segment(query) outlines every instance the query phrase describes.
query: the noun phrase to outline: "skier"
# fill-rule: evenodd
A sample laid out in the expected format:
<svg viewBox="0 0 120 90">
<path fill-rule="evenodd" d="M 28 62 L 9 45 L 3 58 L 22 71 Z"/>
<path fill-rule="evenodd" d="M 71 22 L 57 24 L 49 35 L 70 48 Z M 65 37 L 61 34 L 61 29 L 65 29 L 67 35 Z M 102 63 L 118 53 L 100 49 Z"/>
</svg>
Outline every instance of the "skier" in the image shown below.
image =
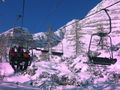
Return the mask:
<svg viewBox="0 0 120 90">
<path fill-rule="evenodd" d="M 23 53 L 23 58 L 25 59 L 23 59 L 25 63 L 24 66 L 23 70 L 26 70 L 30 61 L 30 57 L 28 49 L 27 51 Z"/>
<path fill-rule="evenodd" d="M 18 46 L 17 50 L 18 54 L 19 52 L 21 56 L 23 53 L 23 47 L 22 46 Z"/>
<path fill-rule="evenodd" d="M 18 46 L 17 50 L 18 58 L 18 69 L 20 72 L 23 68 L 23 47 L 22 46 Z"/>
<path fill-rule="evenodd" d="M 10 48 L 9 52 L 9 56 L 10 64 L 16 73 L 17 69 L 15 66 L 16 64 L 17 66 L 17 53 L 15 51 L 15 47 L 11 47 L 13 48 Z"/>
</svg>

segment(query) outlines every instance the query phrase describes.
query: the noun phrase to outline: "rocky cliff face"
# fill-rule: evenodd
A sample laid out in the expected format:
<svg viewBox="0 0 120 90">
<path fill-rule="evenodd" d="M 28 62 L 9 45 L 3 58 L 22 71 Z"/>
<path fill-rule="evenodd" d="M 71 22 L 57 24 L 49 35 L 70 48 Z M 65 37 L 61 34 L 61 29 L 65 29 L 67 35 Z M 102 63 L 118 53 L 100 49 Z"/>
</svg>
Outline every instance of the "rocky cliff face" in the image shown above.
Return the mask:
<svg viewBox="0 0 120 90">
<path fill-rule="evenodd" d="M 66 56 L 70 56 L 75 57 L 73 56 L 80 55 L 82 53 L 87 53 L 90 39 L 91 35 L 95 33 L 102 32 L 106 32 L 106 33 L 110 31 L 109 19 L 107 15 L 103 9 L 102 11 L 101 9 L 105 8 L 119 1 L 120 0 L 113 1 L 115 0 L 104 0 L 101 2 L 87 14 L 85 18 L 81 20 L 74 20 L 66 24 L 65 26 L 68 26 L 64 28 L 66 31 L 64 35 L 64 40 L 63 38 L 62 43 L 64 43 L 63 47 L 64 55 Z M 120 12 L 119 7 L 120 9 L 120 3 L 118 3 L 106 9 L 110 10 L 108 12 L 111 18 L 112 26 L 112 32 L 108 35 L 112 37 L 112 42 L 113 46 L 115 46 L 119 47 L 120 40 L 117 38 L 120 37 L 120 30 L 119 32 L 120 24 L 120 15 L 119 17 Z M 95 50 L 96 51 L 101 49 L 100 45 L 97 44 L 99 43 L 99 41 L 100 37 L 96 36 L 94 36 L 92 41 L 94 45 L 91 48 Z M 103 45 L 105 46 L 107 44 L 110 51 L 111 45 L 110 47 L 110 42 L 108 37 L 104 37 L 103 40 Z M 96 13 L 95 12 L 99 11 L 100 9 L 101 11 L 93 15 L 90 14 Z M 68 25 L 72 23 L 74 22 L 76 22 L 75 23 L 69 26 L 66 25 Z M 106 53 L 108 48 L 104 47 Z M 104 52 L 104 54 L 103 57 L 105 54 Z M 98 45 L 98 47 L 96 46 Z"/>
</svg>

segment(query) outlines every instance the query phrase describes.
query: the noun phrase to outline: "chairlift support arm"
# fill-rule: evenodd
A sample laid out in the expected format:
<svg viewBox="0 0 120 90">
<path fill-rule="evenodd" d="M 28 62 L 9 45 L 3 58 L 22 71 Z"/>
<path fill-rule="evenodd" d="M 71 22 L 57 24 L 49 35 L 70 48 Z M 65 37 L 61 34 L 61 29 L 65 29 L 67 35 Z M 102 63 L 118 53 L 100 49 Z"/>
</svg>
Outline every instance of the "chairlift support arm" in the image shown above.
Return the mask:
<svg viewBox="0 0 120 90">
<path fill-rule="evenodd" d="M 111 33 L 112 29 L 112 25 L 111 18 L 108 12 L 109 10 L 105 8 L 106 9 L 103 9 L 107 15 L 109 19 L 109 33 L 108 31 L 107 35 Z"/>
</svg>

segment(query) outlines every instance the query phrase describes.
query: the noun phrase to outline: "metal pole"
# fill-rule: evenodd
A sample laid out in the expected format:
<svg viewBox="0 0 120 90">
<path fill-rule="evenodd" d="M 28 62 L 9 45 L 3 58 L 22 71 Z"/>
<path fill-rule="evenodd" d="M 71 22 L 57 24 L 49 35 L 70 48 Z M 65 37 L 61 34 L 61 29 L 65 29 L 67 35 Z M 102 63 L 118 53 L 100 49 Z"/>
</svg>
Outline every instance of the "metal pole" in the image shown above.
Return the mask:
<svg viewBox="0 0 120 90">
<path fill-rule="evenodd" d="M 25 0 L 23 0 L 22 12 L 22 28 L 24 24 L 24 18 L 25 14 L 24 16 L 25 12 Z"/>
<path fill-rule="evenodd" d="M 51 26 L 50 24 L 48 27 L 48 33 L 47 37 L 48 41 L 48 60 L 52 59 L 51 58 L 52 51 L 51 50 L 51 29 L 52 31 Z"/>
<path fill-rule="evenodd" d="M 109 19 L 109 25 L 110 25 L 109 29 L 110 31 L 106 34 L 110 34 L 112 30 L 112 27 L 111 18 L 108 12 L 110 10 L 106 9 L 103 9 L 107 15 Z"/>
<path fill-rule="evenodd" d="M 110 57 L 113 58 L 113 51 L 111 50 L 112 46 L 112 39 L 108 34 L 108 36 L 110 40 L 110 43 L 111 47 L 110 45 L 111 49 L 110 47 L 111 55 Z"/>
</svg>

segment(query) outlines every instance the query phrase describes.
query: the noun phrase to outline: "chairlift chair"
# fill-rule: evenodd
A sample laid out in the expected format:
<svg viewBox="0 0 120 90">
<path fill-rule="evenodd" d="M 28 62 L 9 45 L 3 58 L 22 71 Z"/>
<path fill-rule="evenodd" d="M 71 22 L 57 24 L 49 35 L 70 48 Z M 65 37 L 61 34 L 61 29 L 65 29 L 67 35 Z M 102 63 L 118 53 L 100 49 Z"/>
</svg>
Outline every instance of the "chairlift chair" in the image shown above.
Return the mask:
<svg viewBox="0 0 120 90">
<path fill-rule="evenodd" d="M 52 53 L 53 55 L 62 56 L 63 54 L 63 52 L 57 52 L 53 51 Z"/>
<path fill-rule="evenodd" d="M 54 51 L 53 48 L 51 52 L 53 56 L 54 55 L 61 56 L 63 55 L 63 52 L 58 51 L 60 52 L 57 51 Z M 41 52 L 44 53 L 48 53 L 49 51 L 50 50 L 44 49 L 42 50 L 41 48 Z"/>
<path fill-rule="evenodd" d="M 98 33 L 96 34 L 92 34 L 91 37 L 88 50 L 88 55 L 90 62 L 94 64 L 107 65 L 115 64 L 117 60 L 118 59 L 114 59 L 113 57 L 113 53 L 111 49 L 110 50 L 110 57 L 109 58 L 103 57 L 91 56 L 90 53 L 91 50 L 90 50 L 93 36 L 98 35 L 96 36 L 104 35 L 102 34 Z M 102 37 L 106 37 L 105 36 L 109 37 L 110 41 L 110 47 L 112 47 L 112 41 L 110 36 L 103 34 L 106 35 Z"/>
<path fill-rule="evenodd" d="M 51 49 L 51 53 L 52 55 L 61 56 L 64 54 L 63 51 L 63 44 L 61 42 L 61 46 L 62 50 L 53 49 L 52 47 L 44 48 L 45 49 L 41 49 L 39 50 L 43 53 L 49 53 Z M 48 43 L 47 42 L 47 44 L 48 44 Z"/>
<path fill-rule="evenodd" d="M 61 41 L 61 47 L 62 49 L 61 50 L 53 49 L 52 50 L 52 55 L 61 56 L 64 54 L 63 51 L 63 43 Z"/>
<path fill-rule="evenodd" d="M 16 52 L 15 52 L 17 56 L 15 57 L 17 58 L 13 58 L 15 59 L 11 61 L 11 57 L 9 55 L 9 62 L 13 68 L 16 66 L 18 67 L 18 62 L 19 63 L 21 63 L 19 65 L 22 65 L 24 63 L 28 63 L 27 66 L 27 67 L 31 65 L 33 58 L 33 53 L 31 56 L 28 52 L 28 55 L 31 57 L 28 58 L 28 62 L 23 61 L 25 60 L 25 59 L 23 55 L 23 53 L 24 55 L 27 50 L 29 49 L 24 47 L 23 49 L 26 51 L 24 52 L 23 51 L 22 57 L 20 53 Z M 18 68 L 15 68 L 16 71 Z M 12 48 L 11 46 L 10 48 Z M 13 64 L 14 62 L 14 66 Z M 21 62 L 19 62 L 19 61 L 20 61 Z M 20 67 L 21 66 L 19 66 L 19 67 Z"/>
<path fill-rule="evenodd" d="M 26 40 L 26 42 L 24 38 L 22 39 L 23 38 L 19 39 L 21 36 L 17 36 L 17 38 L 15 35 L 14 39 L 12 36 L 10 40 L 11 41 L 10 44 L 10 48 L 15 47 L 16 47 L 16 49 L 17 53 L 16 51 L 17 56 L 16 61 L 22 60 L 23 61 L 19 63 L 22 64 L 23 63 L 25 58 L 23 57 L 25 56 L 21 56 L 18 52 L 17 49 L 19 46 L 24 48 L 21 49 L 24 51 L 23 54 L 27 53 L 27 51 L 30 56 L 28 60 L 29 60 L 28 63 L 27 67 L 28 66 L 30 66 L 32 62 L 33 58 L 33 51 L 31 52 L 32 54 L 29 54 L 28 49 L 30 51 L 29 47 L 30 48 L 28 45 L 28 42 L 31 40 Z M 17 62 L 13 64 L 15 65 L 13 66 L 17 65 L 18 62 Z M 11 64 L 11 60 L 9 56 L 10 65 Z M 15 29 L 15 28 L 14 27 L 14 29 Z"/>
<path fill-rule="evenodd" d="M 46 49 L 40 51 L 43 53 L 48 53 L 50 51 L 48 50 L 44 50 Z"/>
<path fill-rule="evenodd" d="M 109 37 L 110 41 L 110 47 L 112 47 L 112 40 L 110 36 L 107 34 L 110 34 L 112 30 L 112 24 L 111 26 L 112 22 L 111 24 L 111 18 L 108 12 L 109 10 L 105 8 L 103 9 L 102 9 L 106 14 L 108 16 L 109 22 L 109 32 L 105 33 L 106 32 L 102 32 L 96 33 L 91 35 L 89 46 L 88 51 L 88 56 L 91 63 L 95 64 L 108 65 L 115 64 L 117 61 L 117 59 L 114 59 L 113 56 L 113 52 L 110 48 L 110 57 L 108 58 L 104 57 L 90 56 L 90 50 L 92 39 L 92 37 L 96 35 L 100 37 L 100 40 L 99 44 L 102 40 L 102 37 Z"/>
</svg>

